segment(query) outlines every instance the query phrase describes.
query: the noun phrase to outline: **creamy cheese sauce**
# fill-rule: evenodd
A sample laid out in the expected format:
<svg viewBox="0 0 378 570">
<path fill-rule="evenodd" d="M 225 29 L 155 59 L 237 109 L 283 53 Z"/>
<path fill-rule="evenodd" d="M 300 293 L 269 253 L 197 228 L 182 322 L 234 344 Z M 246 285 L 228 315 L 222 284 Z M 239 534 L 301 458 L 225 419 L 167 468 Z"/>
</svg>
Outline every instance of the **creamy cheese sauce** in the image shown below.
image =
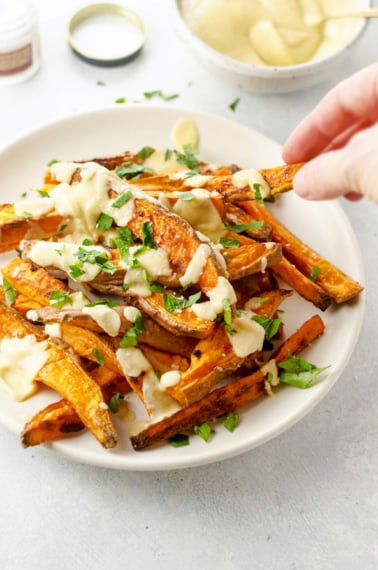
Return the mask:
<svg viewBox="0 0 378 570">
<path fill-rule="evenodd" d="M 180 279 L 180 282 L 183 287 L 189 286 L 188 285 L 197 283 L 201 276 L 204 267 L 205 267 L 207 259 L 210 255 L 211 251 L 210 247 L 206 244 L 200 244 L 191 260 L 190 261 L 184 274 Z"/>
<path fill-rule="evenodd" d="M 21 201 L 14 204 L 14 210 L 16 215 L 20 216 L 29 216 L 33 218 L 38 218 L 48 213 L 53 210 L 55 206 L 54 201 L 50 198 L 39 198 Z"/>
<path fill-rule="evenodd" d="M 140 311 L 135 307 L 133 306 L 125 306 L 123 310 L 124 315 L 126 319 L 130 322 L 134 323 L 139 315 L 141 315 Z"/>
<path fill-rule="evenodd" d="M 192 304 L 192 309 L 199 319 L 214 321 L 219 313 L 220 314 L 224 312 L 223 302 L 226 298 L 232 304 L 236 303 L 236 295 L 231 283 L 227 279 L 222 276 L 219 276 L 217 285 L 211 290 L 206 293 L 210 301 L 206 301 L 199 303 Z"/>
<path fill-rule="evenodd" d="M 38 342 L 34 335 L 28 335 L 22 338 L 13 337 L 11 338 L 5 337 L 0 342 L 0 385 L 15 401 L 22 401 L 34 394 L 37 390 L 37 386 L 35 378 L 39 371 L 47 361 L 49 356 L 47 349 L 47 341 Z"/>
<path fill-rule="evenodd" d="M 330 20 L 323 24 L 321 19 L 326 13 L 346 11 L 356 6 L 355 0 L 271 0 L 230 0 L 182 0 L 182 13 L 189 26 L 198 37 L 216 50 L 236 60 L 259 65 L 280 66 L 296 65 L 305 62 L 319 59 L 331 53 L 351 39 L 358 26 L 358 21 L 350 19 Z"/>
<path fill-rule="evenodd" d="M 32 247 L 28 254 L 29 259 L 42 267 L 55 267 L 69 273 L 71 266 L 77 266 L 79 261 L 77 256 L 78 250 L 78 246 L 70 243 L 38 241 Z M 80 265 L 80 270 L 84 272 L 75 279 L 80 282 L 92 281 L 98 275 L 101 270 L 101 266 L 95 263 L 83 262 Z M 101 257 L 108 257 L 108 252 L 104 247 L 97 246 L 80 246 L 81 249 L 88 251 L 96 250 Z"/>
<path fill-rule="evenodd" d="M 232 328 L 234 331 L 233 335 L 226 331 L 226 332 L 235 354 L 240 357 L 245 357 L 253 353 L 262 349 L 264 340 L 265 332 L 264 328 L 252 319 L 253 313 L 244 312 L 239 316 L 237 316 L 232 319 Z"/>
<path fill-rule="evenodd" d="M 189 222 L 192 227 L 208 237 L 215 243 L 224 235 L 225 231 L 224 225 L 221 217 L 217 209 L 211 200 L 211 193 L 205 189 L 199 188 L 194 188 L 191 190 L 192 198 L 188 200 L 178 199 L 171 210 Z"/>
<path fill-rule="evenodd" d="M 258 170 L 254 169 L 243 169 L 233 174 L 232 179 L 233 184 L 238 188 L 242 188 L 249 187 L 253 192 L 257 192 L 256 191 L 255 185 L 259 185 L 260 194 L 263 199 L 267 198 L 270 194 L 270 187 Z"/>
<path fill-rule="evenodd" d="M 44 329 L 45 333 L 52 337 L 57 338 L 62 338 L 62 328 L 60 323 L 49 323 L 45 324 Z"/>
<path fill-rule="evenodd" d="M 121 348 L 116 351 L 117 358 L 126 376 L 137 377 L 143 373 L 143 399 L 147 409 L 154 421 L 171 414 L 180 409 L 180 405 L 165 391 L 164 387 L 159 381 L 148 360 L 140 349 L 136 347 L 130 347 L 126 348 Z"/>
<path fill-rule="evenodd" d="M 150 249 L 137 253 L 140 248 L 140 246 L 133 246 L 129 248 L 131 257 L 136 253 L 136 257 L 141 267 L 147 271 L 149 278 L 154 280 L 161 276 L 170 276 L 172 272 L 170 265 L 167 251 L 162 248 Z M 125 266 L 128 267 L 127 263 L 122 262 Z"/>
<path fill-rule="evenodd" d="M 100 304 L 102 305 L 86 306 L 82 308 L 82 313 L 91 316 L 91 317 L 109 336 L 114 337 L 118 335 L 120 329 L 121 323 L 121 319 L 118 313 L 111 308 L 105 305 Z"/>
<path fill-rule="evenodd" d="M 184 118 L 177 121 L 174 126 L 172 130 L 171 136 L 174 145 L 176 149 L 181 150 L 184 145 L 190 145 L 192 148 L 197 149 L 199 144 L 199 133 L 198 128 L 196 124 L 192 119 L 188 118 Z"/>
</svg>

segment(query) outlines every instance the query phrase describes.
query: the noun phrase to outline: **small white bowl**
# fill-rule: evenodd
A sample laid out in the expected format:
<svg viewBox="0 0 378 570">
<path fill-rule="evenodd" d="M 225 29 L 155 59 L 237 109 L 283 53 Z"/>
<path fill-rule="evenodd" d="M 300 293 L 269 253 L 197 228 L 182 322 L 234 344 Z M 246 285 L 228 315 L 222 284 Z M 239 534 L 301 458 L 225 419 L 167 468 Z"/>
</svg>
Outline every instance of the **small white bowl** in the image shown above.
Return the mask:
<svg viewBox="0 0 378 570">
<path fill-rule="evenodd" d="M 275 67 L 245 63 L 227 56 L 211 47 L 203 41 L 193 32 L 184 18 L 181 10 L 182 0 L 174 0 L 174 6 L 178 34 L 200 61 L 212 71 L 223 78 L 233 81 L 247 90 L 264 93 L 280 93 L 293 91 L 311 86 L 323 80 L 332 74 L 347 57 L 354 46 L 361 37 L 366 27 L 367 19 L 361 19 L 357 21 L 356 29 L 348 41 L 324 58 L 296 65 Z M 371 5 L 370 0 L 355 0 L 355 9 L 368 9 Z"/>
</svg>

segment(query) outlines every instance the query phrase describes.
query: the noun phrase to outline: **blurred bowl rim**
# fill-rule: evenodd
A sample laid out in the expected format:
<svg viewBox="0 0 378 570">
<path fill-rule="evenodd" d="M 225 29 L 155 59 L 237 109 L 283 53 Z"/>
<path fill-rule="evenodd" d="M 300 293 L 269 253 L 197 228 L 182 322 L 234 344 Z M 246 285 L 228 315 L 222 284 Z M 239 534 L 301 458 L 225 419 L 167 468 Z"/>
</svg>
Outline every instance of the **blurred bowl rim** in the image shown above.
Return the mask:
<svg viewBox="0 0 378 570">
<path fill-rule="evenodd" d="M 176 16 L 178 31 L 190 38 L 194 43 L 198 50 L 202 50 L 209 57 L 214 65 L 223 66 L 224 69 L 234 73 L 255 78 L 260 77 L 266 79 L 272 78 L 272 75 L 279 76 L 283 78 L 296 76 L 299 72 L 301 76 L 309 75 L 315 70 L 322 67 L 328 63 L 332 63 L 336 59 L 349 50 L 360 38 L 370 21 L 366 18 L 361 18 L 360 23 L 355 32 L 348 42 L 326 56 L 320 59 L 290 66 L 270 66 L 258 65 L 251 63 L 245 63 L 232 58 L 218 51 L 199 38 L 191 29 L 185 20 L 182 14 L 181 9 L 182 0 L 174 0 L 174 8 Z M 361 1 L 361 9 L 366 9 L 371 7 L 372 0 Z"/>
</svg>

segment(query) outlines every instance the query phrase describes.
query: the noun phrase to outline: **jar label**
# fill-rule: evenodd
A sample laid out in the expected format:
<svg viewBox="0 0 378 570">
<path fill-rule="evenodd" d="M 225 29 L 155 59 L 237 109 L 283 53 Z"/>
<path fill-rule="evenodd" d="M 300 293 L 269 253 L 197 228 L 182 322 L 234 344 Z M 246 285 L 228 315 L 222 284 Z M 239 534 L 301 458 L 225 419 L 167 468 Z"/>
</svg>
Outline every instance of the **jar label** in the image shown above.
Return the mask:
<svg viewBox="0 0 378 570">
<path fill-rule="evenodd" d="M 31 66 L 33 62 L 32 49 L 32 45 L 31 43 L 19 49 L 9 52 L 4 53 L 0 53 L 0 76 L 4 76 L 11 75 L 21 72 L 27 69 Z"/>
</svg>

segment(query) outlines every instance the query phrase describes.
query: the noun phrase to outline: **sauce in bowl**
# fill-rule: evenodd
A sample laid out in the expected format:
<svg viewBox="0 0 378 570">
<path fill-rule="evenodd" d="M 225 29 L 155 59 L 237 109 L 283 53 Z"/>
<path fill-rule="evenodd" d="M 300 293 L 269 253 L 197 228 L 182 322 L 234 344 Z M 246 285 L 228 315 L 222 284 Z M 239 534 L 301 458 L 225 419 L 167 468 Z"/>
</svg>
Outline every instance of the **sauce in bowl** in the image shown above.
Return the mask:
<svg viewBox="0 0 378 570">
<path fill-rule="evenodd" d="M 347 43 L 354 36 L 359 24 L 359 19 L 347 19 L 323 21 L 323 17 L 326 13 L 346 11 L 356 6 L 356 0 L 263 0 L 182 0 L 181 8 L 182 15 L 194 34 L 207 44 L 219 52 L 233 59 L 246 63 L 269 66 L 289 66 L 322 59 Z"/>
</svg>

